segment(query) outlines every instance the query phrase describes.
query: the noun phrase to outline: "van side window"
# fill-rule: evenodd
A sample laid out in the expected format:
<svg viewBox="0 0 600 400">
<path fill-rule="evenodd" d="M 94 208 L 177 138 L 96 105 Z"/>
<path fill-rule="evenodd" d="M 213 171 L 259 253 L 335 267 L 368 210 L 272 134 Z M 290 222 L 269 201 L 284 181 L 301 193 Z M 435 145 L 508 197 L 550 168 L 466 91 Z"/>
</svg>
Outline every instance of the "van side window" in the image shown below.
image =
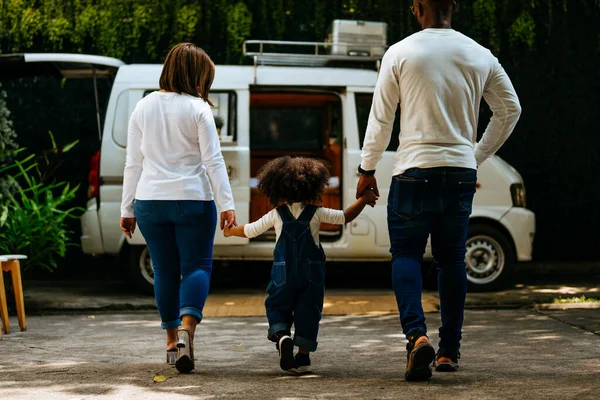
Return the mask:
<svg viewBox="0 0 600 400">
<path fill-rule="evenodd" d="M 130 90 L 125 90 L 119 94 L 115 111 L 113 123 L 112 132 L 113 139 L 118 146 L 125 148 L 127 144 L 127 134 L 129 118 L 135 106 L 135 103 L 132 108 L 130 105 Z"/>
<path fill-rule="evenodd" d="M 217 129 L 221 142 L 233 143 L 237 141 L 237 134 L 236 130 L 237 122 L 237 116 L 236 112 L 237 106 L 237 97 L 235 92 L 218 92 L 210 92 L 209 99 L 214 105 L 212 109 Z M 148 90 L 144 92 L 144 97 L 155 91 L 156 90 Z"/>
<path fill-rule="evenodd" d="M 373 98 L 373 93 L 355 93 L 355 98 L 357 118 L 359 133 L 360 146 L 362 150 L 364 141 Z M 399 145 L 400 123 L 400 110 L 398 106 L 393 127 L 391 139 L 386 151 L 397 151 Z"/>
</svg>

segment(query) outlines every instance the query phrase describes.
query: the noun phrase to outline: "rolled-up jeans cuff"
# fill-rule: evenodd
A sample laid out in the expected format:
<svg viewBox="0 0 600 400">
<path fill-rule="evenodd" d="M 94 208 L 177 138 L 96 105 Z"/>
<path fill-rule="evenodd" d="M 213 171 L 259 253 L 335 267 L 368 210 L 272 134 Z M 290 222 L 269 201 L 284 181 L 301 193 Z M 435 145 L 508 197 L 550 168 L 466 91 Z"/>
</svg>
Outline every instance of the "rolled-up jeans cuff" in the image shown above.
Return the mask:
<svg viewBox="0 0 600 400">
<path fill-rule="evenodd" d="M 268 338 L 273 341 L 273 338 L 272 340 L 274 334 L 280 331 L 283 331 L 289 333 L 290 331 L 290 325 L 289 325 L 285 323 L 276 323 L 272 325 L 270 325 L 268 332 Z"/>
<path fill-rule="evenodd" d="M 296 335 L 295 334 L 294 340 L 294 344 L 300 348 L 308 351 L 313 352 L 317 350 L 318 343 L 315 341 L 306 339 L 300 336 Z"/>
<path fill-rule="evenodd" d="M 180 309 L 180 318 L 186 315 L 190 315 L 196 317 L 200 322 L 203 318 L 203 316 L 202 311 L 196 308 L 192 307 L 184 307 Z"/>
<path fill-rule="evenodd" d="M 181 320 L 179 319 L 171 321 L 161 323 L 161 328 L 164 329 L 178 328 L 181 324 Z"/>
</svg>

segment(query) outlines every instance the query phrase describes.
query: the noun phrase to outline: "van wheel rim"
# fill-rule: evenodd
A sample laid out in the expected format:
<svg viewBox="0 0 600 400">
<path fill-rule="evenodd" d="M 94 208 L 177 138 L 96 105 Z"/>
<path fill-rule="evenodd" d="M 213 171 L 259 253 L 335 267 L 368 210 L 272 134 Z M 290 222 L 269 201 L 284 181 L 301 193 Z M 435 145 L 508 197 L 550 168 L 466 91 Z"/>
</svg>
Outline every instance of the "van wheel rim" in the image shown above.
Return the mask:
<svg viewBox="0 0 600 400">
<path fill-rule="evenodd" d="M 139 262 L 139 266 L 141 274 L 148 283 L 152 285 L 154 284 L 154 273 L 153 269 L 150 254 L 148 248 L 149 247 L 145 247 L 140 255 Z"/>
<path fill-rule="evenodd" d="M 487 284 L 493 282 L 502 274 L 505 264 L 505 254 L 501 245 L 494 239 L 488 236 L 475 236 L 467 240 L 466 249 L 466 259 L 467 279 L 474 284 Z"/>
</svg>

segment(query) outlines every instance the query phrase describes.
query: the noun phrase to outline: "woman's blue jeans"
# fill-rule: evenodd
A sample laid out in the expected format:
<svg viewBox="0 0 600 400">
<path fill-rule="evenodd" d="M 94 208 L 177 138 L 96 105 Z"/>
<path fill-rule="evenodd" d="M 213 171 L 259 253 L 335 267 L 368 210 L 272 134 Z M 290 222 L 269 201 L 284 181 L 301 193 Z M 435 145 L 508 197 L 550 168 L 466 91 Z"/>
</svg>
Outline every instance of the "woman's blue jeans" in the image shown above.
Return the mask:
<svg viewBox="0 0 600 400">
<path fill-rule="evenodd" d="M 422 278 L 421 265 L 428 238 L 431 234 L 433 255 L 438 269 L 438 282 L 441 308 L 440 349 L 450 352 L 458 351 L 460 347 L 467 285 L 465 260 L 467 232 L 473 199 L 476 189 L 477 171 L 463 168 L 433 168 L 429 169 L 410 169 L 401 175 L 393 177 L 388 200 L 388 226 L 391 243 L 392 263 L 392 278 L 404 333 L 407 337 L 412 336 L 419 332 L 423 334 L 427 332 L 421 300 L 422 288 Z"/>
<path fill-rule="evenodd" d="M 148 245 L 154 271 L 154 287 L 157 306 L 161 317 L 163 329 L 175 328 L 181 325 L 181 316 L 190 315 L 202 320 L 204 306 L 208 295 L 212 265 L 213 246 L 216 227 L 217 212 L 213 201 L 135 200 L 135 215 L 138 226 Z"/>
</svg>

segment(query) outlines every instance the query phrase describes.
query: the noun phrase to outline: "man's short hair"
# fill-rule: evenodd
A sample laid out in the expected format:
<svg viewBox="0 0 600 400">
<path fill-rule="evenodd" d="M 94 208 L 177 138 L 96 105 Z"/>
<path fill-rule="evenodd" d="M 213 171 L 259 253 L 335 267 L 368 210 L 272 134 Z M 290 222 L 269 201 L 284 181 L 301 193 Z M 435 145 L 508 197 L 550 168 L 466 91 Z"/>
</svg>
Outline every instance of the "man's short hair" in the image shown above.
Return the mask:
<svg viewBox="0 0 600 400">
<path fill-rule="evenodd" d="M 429 4 L 433 10 L 438 11 L 438 12 L 443 14 L 444 16 L 449 14 L 454 3 L 454 0 L 423 0 L 424 5 L 425 4 Z"/>
</svg>

